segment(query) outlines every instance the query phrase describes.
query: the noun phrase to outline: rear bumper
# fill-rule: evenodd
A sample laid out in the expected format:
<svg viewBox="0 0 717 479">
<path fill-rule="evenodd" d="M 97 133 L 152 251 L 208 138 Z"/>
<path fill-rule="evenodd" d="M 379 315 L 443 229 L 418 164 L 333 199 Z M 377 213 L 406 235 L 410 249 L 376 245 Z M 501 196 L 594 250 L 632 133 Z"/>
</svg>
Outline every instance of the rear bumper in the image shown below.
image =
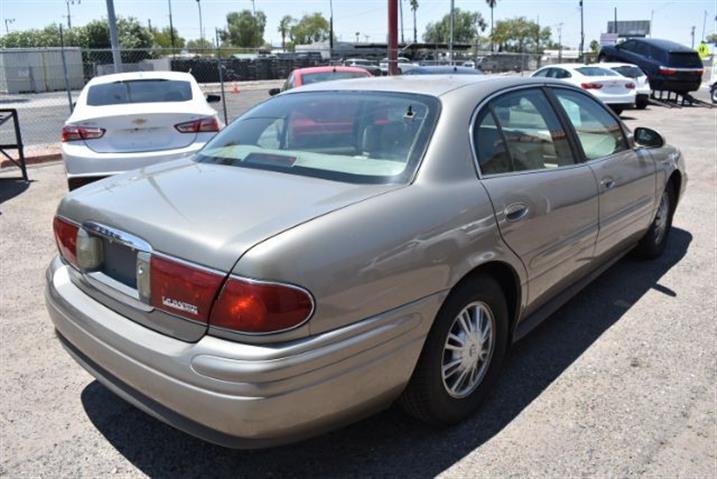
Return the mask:
<svg viewBox="0 0 717 479">
<path fill-rule="evenodd" d="M 702 80 L 701 76 L 695 76 L 695 78 L 690 80 L 685 80 L 659 76 L 650 78 L 650 85 L 652 90 L 659 91 L 670 91 L 682 93 L 686 93 L 699 90 L 701 86 Z"/>
<path fill-rule="evenodd" d="M 198 138 L 195 142 L 184 148 L 135 153 L 98 153 L 91 150 L 81 142 L 62 144 L 62 155 L 68 178 L 79 177 L 83 178 L 90 177 L 105 177 L 144 167 L 158 163 L 190 157 L 203 147 L 210 136 L 202 139 Z"/>
<path fill-rule="evenodd" d="M 610 95 L 598 95 L 598 97 L 601 101 L 607 105 L 614 106 L 620 106 L 626 108 L 634 105 L 636 101 L 636 95 L 634 92 L 630 94 Z"/>
<path fill-rule="evenodd" d="M 86 295 L 70 281 L 66 267 L 56 258 L 47 271 L 46 304 L 61 342 L 76 360 L 107 387 L 137 407 L 179 429 L 208 441 L 229 447 L 244 448 L 264 447 L 295 441 L 354 421 L 388 406 L 402 391 L 410 377 L 434 315 L 444 298 L 444 294 L 437 294 L 343 328 L 292 342 L 267 345 L 248 345 L 205 335 L 198 343 L 186 343 L 150 330 L 114 312 Z"/>
</svg>

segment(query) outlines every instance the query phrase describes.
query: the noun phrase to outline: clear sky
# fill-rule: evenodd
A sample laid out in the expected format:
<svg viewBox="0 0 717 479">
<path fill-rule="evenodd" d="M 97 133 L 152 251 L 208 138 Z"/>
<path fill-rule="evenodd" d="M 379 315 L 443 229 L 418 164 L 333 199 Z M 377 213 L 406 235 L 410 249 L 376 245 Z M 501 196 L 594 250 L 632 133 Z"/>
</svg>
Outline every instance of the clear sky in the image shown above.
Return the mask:
<svg viewBox="0 0 717 479">
<path fill-rule="evenodd" d="M 706 34 L 715 32 L 715 17 L 717 13 L 717 0 L 684 0 L 672 1 L 650 0 L 584 0 L 586 45 L 606 30 L 607 21 L 613 19 L 613 6 L 618 8 L 618 20 L 648 20 L 653 16 L 653 36 L 673 40 L 690 46 L 692 25 L 696 27 L 695 37 L 697 42 L 701 39 L 703 30 L 703 17 L 707 11 Z M 580 32 L 578 0 L 499 0 L 494 16 L 499 19 L 523 15 L 553 28 L 553 36 L 557 41 L 557 25 L 562 23 L 563 44 L 577 48 Z M 358 31 L 362 42 L 367 34 L 370 41 L 385 41 L 387 0 L 333 0 L 335 33 L 341 40 L 353 41 Z M 5 34 L 5 20 L 15 20 L 8 24 L 10 31 L 41 27 L 53 22 L 66 22 L 66 0 L 0 0 L 0 27 Z M 329 18 L 329 0 L 255 0 L 256 8 L 267 15 L 266 39 L 276 45 L 281 43 L 277 30 L 279 19 L 287 13 L 297 18 L 306 13 L 321 12 Z M 137 17 L 144 25 L 150 20 L 153 26 L 162 27 L 168 24 L 168 0 L 114 0 L 116 14 Z M 227 12 L 252 7 L 252 0 L 201 0 L 204 27 L 207 39 L 212 39 L 215 27 L 223 27 Z M 197 0 L 171 0 L 174 24 L 182 36 L 188 39 L 199 37 Z M 80 25 L 92 20 L 106 16 L 106 0 L 69 0 L 73 25 Z M 420 0 L 417 15 L 419 38 L 427 23 L 438 20 L 449 11 L 450 0 Z M 484 0 L 455 0 L 456 7 L 481 12 L 488 23 L 490 11 Z M 408 0 L 404 0 L 404 28 L 406 40 L 412 39 L 412 18 Z"/>
</svg>

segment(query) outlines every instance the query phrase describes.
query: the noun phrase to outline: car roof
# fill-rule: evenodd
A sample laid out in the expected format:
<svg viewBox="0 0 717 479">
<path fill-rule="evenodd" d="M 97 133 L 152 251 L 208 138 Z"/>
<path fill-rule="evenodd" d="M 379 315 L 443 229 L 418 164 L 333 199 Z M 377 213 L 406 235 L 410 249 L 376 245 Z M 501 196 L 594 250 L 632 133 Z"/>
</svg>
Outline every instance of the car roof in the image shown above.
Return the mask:
<svg viewBox="0 0 717 479">
<path fill-rule="evenodd" d="M 282 95 L 314 91 L 365 91 L 411 93 L 439 97 L 453 91 L 464 87 L 473 86 L 487 95 L 498 90 L 520 85 L 554 83 L 558 85 L 565 85 L 559 80 L 554 80 L 546 78 L 535 78 L 512 76 L 461 75 L 432 75 L 429 82 L 425 76 L 417 75 L 399 75 L 397 76 L 369 77 L 356 79 L 338 80 L 327 82 L 316 83 L 285 91 Z"/>
<path fill-rule="evenodd" d="M 183 72 L 165 71 L 149 71 L 145 72 L 132 72 L 111 74 L 95 77 L 87 84 L 102 84 L 135 80 L 150 80 L 154 79 L 173 80 L 192 81 L 195 79 L 191 74 Z"/>
<path fill-rule="evenodd" d="M 636 38 L 632 39 L 650 45 L 669 52 L 696 52 L 688 47 L 673 41 L 661 39 L 656 39 Z"/>
<path fill-rule="evenodd" d="M 586 67 L 596 67 L 601 68 L 599 67 L 605 68 L 602 63 L 593 64 L 573 63 L 563 63 L 559 64 L 554 64 L 546 65 L 540 69 L 555 67 L 553 68 L 562 68 L 572 70 L 579 68 Z"/>
<path fill-rule="evenodd" d="M 634 67 L 638 68 L 640 67 L 636 65 L 631 63 L 619 62 L 602 62 L 594 65 L 596 66 L 600 66 L 604 68 L 629 67 Z"/>
<path fill-rule="evenodd" d="M 301 75 L 317 73 L 342 72 L 351 72 L 366 73 L 365 68 L 346 66 L 338 66 L 324 66 L 310 67 L 300 68 L 293 71 Z"/>
<path fill-rule="evenodd" d="M 411 74 L 419 74 L 423 73 L 430 74 L 451 74 L 452 72 L 461 73 L 470 73 L 479 75 L 483 73 L 478 70 L 468 67 L 461 66 L 439 65 L 434 65 L 432 66 L 420 66 L 408 71 Z"/>
</svg>

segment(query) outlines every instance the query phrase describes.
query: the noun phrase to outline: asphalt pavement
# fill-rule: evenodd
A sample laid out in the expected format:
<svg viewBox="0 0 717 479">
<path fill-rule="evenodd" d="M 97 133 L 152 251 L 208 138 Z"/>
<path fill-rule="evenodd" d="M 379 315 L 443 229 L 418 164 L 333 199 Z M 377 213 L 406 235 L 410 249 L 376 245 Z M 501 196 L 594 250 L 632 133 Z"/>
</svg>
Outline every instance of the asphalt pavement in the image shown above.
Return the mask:
<svg viewBox="0 0 717 479">
<path fill-rule="evenodd" d="M 52 215 L 66 188 L 61 164 L 56 163 L 30 168 L 30 185 L 0 180 L 0 367 L 0 474 L 9 477 L 213 477 L 379 476 L 384 477 L 626 477 L 630 476 L 703 478 L 716 476 L 717 325 L 716 321 L 717 109 L 651 107 L 645 111 L 626 111 L 622 116 L 630 127 L 642 125 L 658 129 L 685 154 L 690 180 L 663 257 L 649 262 L 627 257 L 612 267 L 514 348 L 495 391 L 476 415 L 457 427 L 435 430 L 412 420 L 396 408 L 337 431 L 290 446 L 258 451 L 237 451 L 220 448 L 185 435 L 135 409 L 108 391 L 76 364 L 60 347 L 43 303 L 44 269 L 56 252 L 51 229 Z"/>
</svg>

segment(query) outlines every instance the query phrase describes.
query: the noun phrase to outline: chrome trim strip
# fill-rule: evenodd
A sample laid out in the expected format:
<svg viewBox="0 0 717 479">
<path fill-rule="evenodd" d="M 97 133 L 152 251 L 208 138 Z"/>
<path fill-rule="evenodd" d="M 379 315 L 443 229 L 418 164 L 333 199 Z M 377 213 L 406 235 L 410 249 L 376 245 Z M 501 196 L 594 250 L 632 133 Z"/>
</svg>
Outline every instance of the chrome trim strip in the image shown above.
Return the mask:
<svg viewBox="0 0 717 479">
<path fill-rule="evenodd" d="M 118 301 L 145 312 L 150 312 L 154 310 L 154 307 L 140 301 L 138 291 L 100 272 L 85 272 L 82 276 L 86 283 L 108 296 Z"/>
<path fill-rule="evenodd" d="M 144 240 L 138 237 L 112 227 L 90 221 L 82 223 L 82 227 L 93 234 L 101 236 L 111 241 L 117 242 L 138 251 L 152 252 L 152 248 L 150 244 Z"/>
<path fill-rule="evenodd" d="M 703 73 L 705 68 L 701 67 L 672 67 L 661 65 L 657 68 L 659 73 L 659 69 L 673 70 L 677 72 L 698 72 Z"/>
</svg>

